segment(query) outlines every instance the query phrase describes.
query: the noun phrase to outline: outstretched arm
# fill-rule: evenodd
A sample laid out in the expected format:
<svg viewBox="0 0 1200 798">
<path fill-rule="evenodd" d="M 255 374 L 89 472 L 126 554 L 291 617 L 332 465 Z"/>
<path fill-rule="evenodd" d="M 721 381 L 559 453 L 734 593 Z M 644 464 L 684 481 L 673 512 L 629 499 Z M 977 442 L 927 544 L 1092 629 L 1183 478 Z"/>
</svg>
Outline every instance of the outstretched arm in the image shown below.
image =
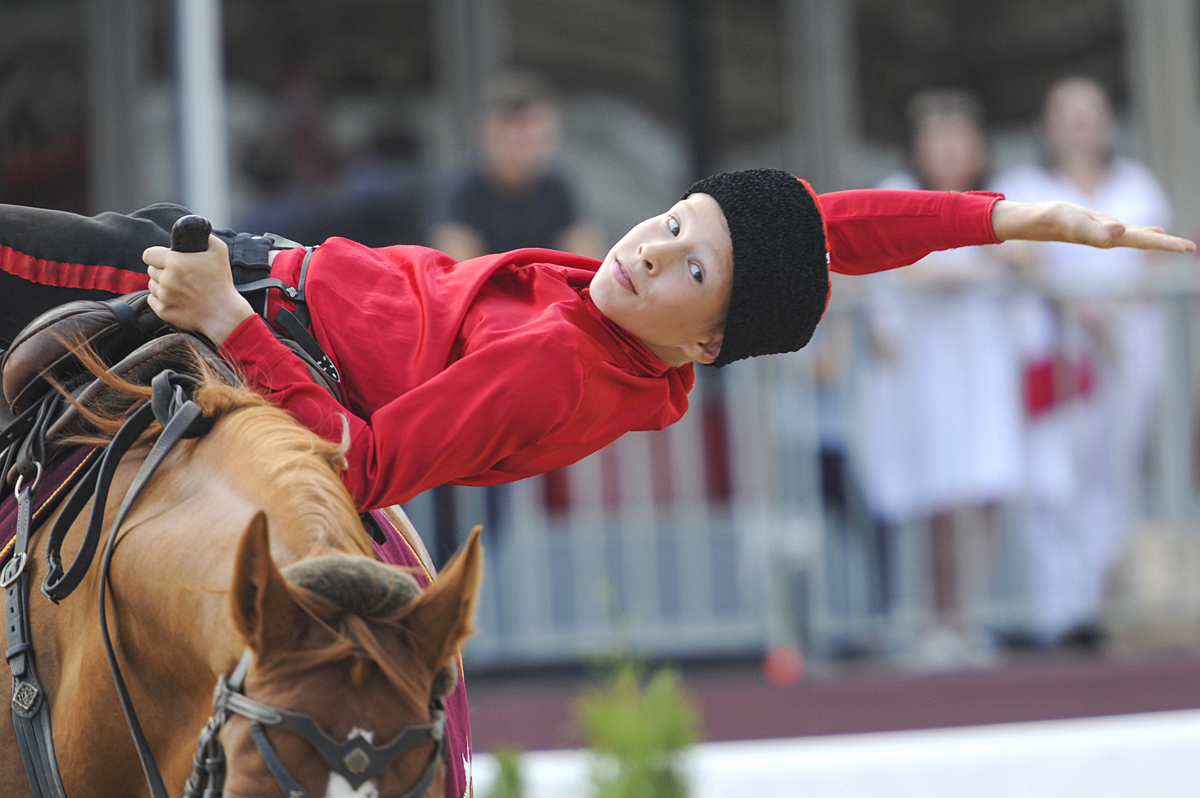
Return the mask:
<svg viewBox="0 0 1200 798">
<path fill-rule="evenodd" d="M 1112 217 L 1062 201 L 1027 204 L 1001 200 L 994 205 L 992 211 L 992 224 L 996 237 L 1000 240 L 1058 241 L 1102 248 L 1125 247 L 1183 253 L 1196 251 L 1196 243 L 1165 233 L 1162 228 L 1127 225 Z"/>
<path fill-rule="evenodd" d="M 969 193 L 867 189 L 824 194 L 819 197 L 827 232 L 831 271 L 857 275 L 882 271 L 914 263 L 933 251 L 1019 239 L 1042 241 L 1061 241 L 1101 247 L 1123 246 L 1179 252 L 1195 252 L 1194 243 L 1164 233 L 1161 229 L 1129 226 L 1101 214 L 1064 202 L 1025 204 L 1005 201 L 1000 193 L 976 192 Z"/>
</svg>

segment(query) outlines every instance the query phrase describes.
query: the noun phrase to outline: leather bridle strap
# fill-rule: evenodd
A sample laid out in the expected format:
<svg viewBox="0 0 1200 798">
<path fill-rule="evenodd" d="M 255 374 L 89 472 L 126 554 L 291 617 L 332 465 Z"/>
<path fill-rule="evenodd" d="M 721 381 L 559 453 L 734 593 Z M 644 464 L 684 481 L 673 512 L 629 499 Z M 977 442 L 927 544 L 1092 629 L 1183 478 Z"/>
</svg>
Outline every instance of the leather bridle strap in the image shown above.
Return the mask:
<svg viewBox="0 0 1200 798">
<path fill-rule="evenodd" d="M 255 721 L 250 721 L 251 735 L 265 763 L 270 770 L 283 791 L 285 798 L 308 798 L 306 791 L 293 779 L 267 737 L 262 723 Z"/>
<path fill-rule="evenodd" d="M 144 429 L 155 416 L 163 425 L 163 429 L 129 487 L 115 517 L 102 555 L 98 593 L 100 627 L 106 654 L 118 695 L 152 798 L 170 798 L 147 740 L 143 732 L 121 671 L 108 628 L 107 615 L 107 596 L 111 563 L 121 526 L 134 504 L 161 464 L 179 441 L 204 434 L 212 425 L 212 420 L 204 415 L 200 407 L 188 398 L 183 385 L 195 386 L 198 380 L 165 369 L 152 379 L 153 396 L 151 401 L 134 412 L 124 426 Z M 106 452 L 106 460 L 111 452 Z"/>
<path fill-rule="evenodd" d="M 37 487 L 42 475 L 42 463 L 35 460 L 36 475 L 27 484 L 24 472 L 18 477 L 15 490 L 18 506 L 16 532 L 12 556 L 0 574 L 0 586 L 5 589 L 6 657 L 12 676 L 12 695 L 11 706 L 13 727 L 33 798 L 66 798 L 55 754 L 49 706 L 35 666 L 28 609 L 30 572 L 27 567 L 29 539 L 32 533 L 32 519 Z M 23 423 L 31 439 L 44 434 L 59 403 L 55 394 L 40 401 L 35 414 L 22 414 Z"/>
<path fill-rule="evenodd" d="M 42 592 L 53 602 L 57 604 L 71 594 L 89 570 L 101 537 L 110 487 L 121 460 L 155 418 L 152 403 L 146 403 L 130 416 L 106 447 L 103 455 L 92 467 L 84 478 L 71 494 L 48 534 L 46 549 L 47 572 L 42 585 Z M 72 563 L 64 572 L 61 556 L 61 547 L 76 518 L 93 495 L 97 497 L 91 509 L 83 539 Z"/>
<path fill-rule="evenodd" d="M 227 705 L 229 711 L 250 719 L 251 732 L 262 756 L 289 798 L 305 798 L 304 792 L 290 777 L 266 736 L 264 727 L 269 725 L 285 729 L 304 738 L 315 747 L 329 769 L 345 778 L 353 791 L 369 780 L 378 778 L 388 771 L 397 755 L 422 744 L 433 743 L 434 747 L 421 779 L 401 798 L 421 798 L 435 778 L 444 748 L 446 712 L 440 701 L 435 701 L 432 710 L 433 720 L 428 724 L 404 728 L 391 742 L 376 747 L 357 734 L 339 743 L 329 737 L 311 716 L 272 708 L 238 693 L 231 693 Z"/>
<path fill-rule="evenodd" d="M 213 715 L 202 733 L 197 754 L 193 761 L 193 773 L 185 791 L 185 798 L 220 796 L 224 775 L 224 757 L 216 737 L 230 714 L 236 714 L 248 720 L 252 737 L 264 761 L 283 791 L 285 798 L 308 798 L 307 794 L 289 773 L 266 735 L 266 726 L 276 726 L 303 737 L 317 750 L 331 772 L 341 775 L 353 790 L 358 790 L 366 781 L 383 776 L 401 753 L 422 744 L 433 743 L 434 748 L 419 781 L 400 798 L 421 798 L 433 783 L 445 751 L 446 709 L 440 697 L 431 701 L 431 720 L 428 724 L 407 727 L 388 743 L 377 747 L 357 733 L 341 743 L 329 737 L 311 716 L 277 709 L 250 698 L 244 694 L 244 683 L 252 655 L 246 650 L 232 675 L 220 677 L 214 694 Z M 206 781 L 211 791 L 200 792 Z"/>
</svg>

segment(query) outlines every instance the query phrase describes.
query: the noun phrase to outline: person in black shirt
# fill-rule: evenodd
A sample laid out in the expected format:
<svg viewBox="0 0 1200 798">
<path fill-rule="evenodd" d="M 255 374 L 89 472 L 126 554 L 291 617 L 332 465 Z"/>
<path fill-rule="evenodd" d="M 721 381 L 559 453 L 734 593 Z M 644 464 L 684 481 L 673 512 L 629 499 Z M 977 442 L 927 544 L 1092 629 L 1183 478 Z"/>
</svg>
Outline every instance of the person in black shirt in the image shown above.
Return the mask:
<svg viewBox="0 0 1200 798">
<path fill-rule="evenodd" d="M 452 187 L 446 201 L 438 211 L 430 236 L 432 246 L 460 260 L 525 247 L 554 248 L 599 258 L 603 256 L 606 244 L 597 225 L 582 219 L 575 193 L 564 178 L 552 168 L 559 135 L 559 117 L 544 86 L 535 76 L 518 74 L 498 78 L 482 127 L 480 155 L 469 171 Z"/>
</svg>

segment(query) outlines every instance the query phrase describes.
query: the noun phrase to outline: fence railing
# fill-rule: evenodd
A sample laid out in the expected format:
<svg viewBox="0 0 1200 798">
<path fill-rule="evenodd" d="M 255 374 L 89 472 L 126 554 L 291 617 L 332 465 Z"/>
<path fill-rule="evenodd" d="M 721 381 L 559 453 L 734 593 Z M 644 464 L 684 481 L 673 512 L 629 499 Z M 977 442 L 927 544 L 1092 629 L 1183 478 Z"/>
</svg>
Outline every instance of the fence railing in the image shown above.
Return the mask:
<svg viewBox="0 0 1200 798">
<path fill-rule="evenodd" d="M 496 489 L 455 488 L 461 530 L 490 517 L 487 581 L 478 619 L 479 632 L 467 646 L 469 666 L 486 667 L 574 661 L 617 650 L 664 657 L 753 655 L 778 645 L 799 645 L 817 659 L 869 641 L 906 639 L 930 619 L 930 540 L 923 523 L 902 524 L 885 540 L 873 534 L 866 515 L 827 519 L 821 502 L 819 446 L 812 352 L 738 362 L 718 372 L 701 368 L 690 411 L 680 422 L 661 432 L 628 434 L 608 448 L 560 472 Z M 1191 311 L 1196 296 L 1190 287 L 1164 288 L 1156 294 L 1167 318 L 1167 363 L 1151 447 L 1149 494 L 1142 514 L 1189 534 L 1200 519 L 1193 465 L 1200 356 L 1200 317 Z M 1009 507 L 985 579 L 988 587 L 968 609 L 974 619 L 994 628 L 1020 627 L 1026 610 L 1021 559 Z M 423 496 L 407 508 L 423 534 L 432 529 L 431 503 Z M 858 325 L 862 308 L 849 303 L 834 310 Z M 888 601 L 879 601 L 879 579 L 887 580 Z M 887 547 L 887 574 L 880 573 L 881 547 Z"/>
</svg>

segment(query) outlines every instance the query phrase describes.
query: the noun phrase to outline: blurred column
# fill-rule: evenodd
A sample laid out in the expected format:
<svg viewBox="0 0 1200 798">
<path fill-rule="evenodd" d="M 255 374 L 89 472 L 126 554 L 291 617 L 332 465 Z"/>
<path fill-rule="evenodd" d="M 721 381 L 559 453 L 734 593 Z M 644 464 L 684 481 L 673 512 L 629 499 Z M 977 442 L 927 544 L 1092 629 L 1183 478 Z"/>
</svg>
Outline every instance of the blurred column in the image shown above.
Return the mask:
<svg viewBox="0 0 1200 798">
<path fill-rule="evenodd" d="M 708 87 L 710 83 L 709 65 L 705 56 L 710 50 L 710 45 L 705 41 L 703 25 L 705 15 L 702 0 L 676 0 L 676 16 L 679 33 L 681 58 L 681 83 L 683 88 L 686 124 L 692 159 L 692 173 L 688 180 L 698 180 L 712 173 L 714 162 L 710 129 L 710 108 Z"/>
<path fill-rule="evenodd" d="M 468 158 L 475 149 L 477 125 L 482 115 L 489 79 L 510 64 L 509 9 L 507 0 L 434 0 L 433 5 L 436 83 L 439 102 L 447 117 L 448 130 L 437 158 L 455 164 Z M 473 497 L 457 486 L 443 485 L 432 490 L 435 552 L 439 568 L 457 548 L 462 503 Z M 485 520 L 481 515 L 471 519 L 471 523 Z M 490 534 L 499 530 L 488 529 Z"/>
<path fill-rule="evenodd" d="M 137 0 L 87 0 L 85 9 L 86 29 L 86 58 L 88 78 L 87 104 L 88 120 L 88 204 L 92 212 L 111 210 L 125 212 L 134 210 L 137 202 L 138 147 L 136 117 L 136 99 L 141 77 L 141 41 Z"/>
<path fill-rule="evenodd" d="M 784 0 L 784 27 L 785 81 L 792 156 L 791 168 L 806 178 L 819 193 L 843 188 L 840 164 L 846 156 L 846 146 L 856 134 L 857 91 L 853 76 L 853 4 L 842 0 Z"/>
<path fill-rule="evenodd" d="M 1174 231 L 1193 238 L 1200 227 L 1200 98 L 1197 0 L 1125 0 L 1124 8 L 1128 33 L 1128 61 L 1129 81 L 1140 154 L 1162 184 L 1174 209 Z M 1165 382 L 1161 403 L 1154 463 L 1156 502 L 1164 518 L 1175 523 L 1187 523 L 1194 507 L 1191 437 L 1182 431 L 1192 429 L 1195 410 L 1191 393 L 1193 380 L 1187 320 L 1189 303 L 1183 299 L 1168 301 L 1169 346 L 1167 368 L 1172 377 Z"/>
<path fill-rule="evenodd" d="M 220 0 L 175 0 L 179 117 L 179 169 L 182 203 L 194 212 L 206 216 L 217 228 L 229 225 L 229 158 L 228 129 L 224 77 L 221 6 Z"/>
<path fill-rule="evenodd" d="M 488 82 L 491 76 L 510 64 L 509 10 L 507 0 L 438 0 L 433 3 L 435 29 L 437 85 L 442 104 L 448 114 L 450 126 L 449 157 L 456 159 L 466 156 L 474 149 L 476 125 L 481 114 Z"/>
<path fill-rule="evenodd" d="M 1126 22 L 1128 29 L 1128 71 L 1136 126 L 1140 139 L 1141 155 L 1163 184 L 1175 211 L 1175 229 L 1187 236 L 1194 235 L 1200 222 L 1200 128 L 1200 79 L 1197 52 L 1198 23 L 1197 0 L 1124 0 Z"/>
</svg>

